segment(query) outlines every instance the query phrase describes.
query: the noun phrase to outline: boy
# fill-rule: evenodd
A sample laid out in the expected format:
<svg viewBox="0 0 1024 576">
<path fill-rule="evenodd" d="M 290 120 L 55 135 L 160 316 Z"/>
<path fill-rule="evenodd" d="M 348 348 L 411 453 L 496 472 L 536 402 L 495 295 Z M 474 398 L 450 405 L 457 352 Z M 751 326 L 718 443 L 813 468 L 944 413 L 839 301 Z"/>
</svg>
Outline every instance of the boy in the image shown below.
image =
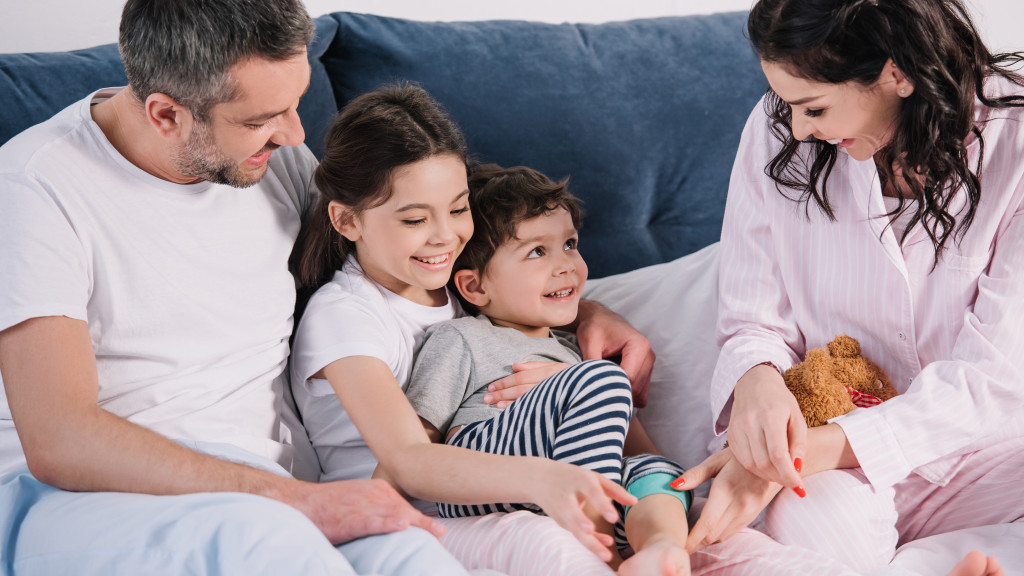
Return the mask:
<svg viewBox="0 0 1024 576">
<path fill-rule="evenodd" d="M 689 493 L 676 492 L 667 486 L 680 467 L 661 457 L 644 454 L 622 458 L 632 410 L 629 381 L 616 365 L 606 361 L 583 362 L 573 334 L 549 328 L 574 323 L 588 269 L 577 249 L 581 213 L 577 199 L 568 192 L 565 181 L 556 183 L 537 171 L 521 167 L 505 169 L 490 164 L 476 168 L 470 176 L 470 200 L 475 232 L 456 262 L 452 282 L 466 310 L 480 313 L 436 325 L 428 330 L 406 393 L 432 440 L 488 452 L 550 458 L 580 465 L 624 484 L 641 502 L 627 510 L 615 529 L 618 548 L 628 556 L 630 545 L 637 553 L 620 565 L 620 574 L 689 574 L 689 559 L 684 549 Z M 565 367 L 502 410 L 484 403 L 488 383 L 512 373 L 511 364 L 533 361 L 559 362 Z M 488 506 L 458 506 L 439 504 L 441 516 L 462 516 L 536 508 L 523 504 L 496 504 Z M 650 444 L 636 423 L 629 442 Z"/>
</svg>

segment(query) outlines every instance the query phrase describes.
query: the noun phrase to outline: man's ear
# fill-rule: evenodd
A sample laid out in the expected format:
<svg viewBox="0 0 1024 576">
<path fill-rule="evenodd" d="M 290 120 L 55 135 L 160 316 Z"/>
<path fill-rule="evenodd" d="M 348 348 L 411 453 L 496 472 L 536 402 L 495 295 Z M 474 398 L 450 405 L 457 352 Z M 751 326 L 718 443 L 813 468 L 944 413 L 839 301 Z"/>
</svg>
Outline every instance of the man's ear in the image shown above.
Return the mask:
<svg viewBox="0 0 1024 576">
<path fill-rule="evenodd" d="M 332 225 L 336 231 L 351 242 L 357 242 L 361 237 L 361 228 L 357 219 L 351 208 L 337 201 L 330 201 L 328 206 L 329 216 Z"/>
<path fill-rule="evenodd" d="M 188 139 L 194 124 L 195 120 L 192 114 L 188 109 L 166 94 L 160 93 L 153 93 L 146 98 L 144 105 L 147 121 L 157 132 L 161 137 L 184 141 Z"/>
<path fill-rule="evenodd" d="M 464 269 L 455 272 L 453 278 L 455 286 L 464 299 L 478 308 L 482 308 L 489 303 L 490 299 L 483 287 L 480 275 L 476 270 Z"/>
</svg>

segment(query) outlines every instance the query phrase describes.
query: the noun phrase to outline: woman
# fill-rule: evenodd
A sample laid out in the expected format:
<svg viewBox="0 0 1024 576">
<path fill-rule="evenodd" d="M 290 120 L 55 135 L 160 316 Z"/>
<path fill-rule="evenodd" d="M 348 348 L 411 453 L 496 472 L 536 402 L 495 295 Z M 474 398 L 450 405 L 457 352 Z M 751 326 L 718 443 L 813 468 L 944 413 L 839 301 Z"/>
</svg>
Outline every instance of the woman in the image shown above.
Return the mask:
<svg viewBox="0 0 1024 576">
<path fill-rule="evenodd" d="M 728 429 L 729 447 L 682 477 L 687 488 L 717 474 L 708 502 L 690 537 L 693 548 L 726 538 L 766 508 L 765 529 L 784 544 L 800 544 L 833 554 L 861 571 L 887 566 L 898 544 L 960 529 L 1011 523 L 1024 515 L 1017 479 L 1024 470 L 1024 206 L 1024 86 L 1011 69 L 1023 55 L 989 53 L 960 0 L 760 0 L 749 13 L 748 32 L 771 88 L 746 125 L 734 169 L 723 230 L 719 330 L 723 348 L 712 383 L 712 407 L 718 433 Z M 808 430 L 779 373 L 842 332 L 858 338 L 866 355 L 885 369 L 902 395 L 876 407 L 854 412 L 830 424 Z M 973 552 L 954 568 L 957 574 L 999 574 L 998 561 Z M 1024 524 L 1007 527 L 1021 540 Z"/>
</svg>

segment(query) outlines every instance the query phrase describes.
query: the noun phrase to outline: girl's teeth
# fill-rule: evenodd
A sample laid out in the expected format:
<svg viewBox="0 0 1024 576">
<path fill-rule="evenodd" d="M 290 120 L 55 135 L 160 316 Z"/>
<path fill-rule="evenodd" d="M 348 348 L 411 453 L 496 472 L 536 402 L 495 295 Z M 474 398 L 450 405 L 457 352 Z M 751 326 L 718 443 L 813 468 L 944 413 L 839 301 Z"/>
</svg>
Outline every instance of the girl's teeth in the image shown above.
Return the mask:
<svg viewBox="0 0 1024 576">
<path fill-rule="evenodd" d="M 548 294 L 548 296 L 553 297 L 559 298 L 561 297 L 565 297 L 571 294 L 572 293 L 572 289 L 567 289 L 561 291 L 555 292 Z"/>
<path fill-rule="evenodd" d="M 843 139 L 839 138 L 841 139 L 833 139 L 827 140 L 828 143 L 834 145 L 836 145 L 842 142 Z"/>
<path fill-rule="evenodd" d="M 431 258 L 415 258 L 418 260 L 425 263 L 432 264 L 437 264 L 442 263 L 448 260 L 448 255 L 444 255 Z"/>
</svg>

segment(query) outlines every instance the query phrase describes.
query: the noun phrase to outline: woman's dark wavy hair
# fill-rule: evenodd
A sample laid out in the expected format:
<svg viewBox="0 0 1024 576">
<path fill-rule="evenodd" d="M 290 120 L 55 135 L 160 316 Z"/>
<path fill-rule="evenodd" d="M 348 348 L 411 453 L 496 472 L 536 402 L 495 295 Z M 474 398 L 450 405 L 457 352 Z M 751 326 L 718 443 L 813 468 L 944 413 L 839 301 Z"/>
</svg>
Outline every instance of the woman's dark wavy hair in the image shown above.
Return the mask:
<svg viewBox="0 0 1024 576">
<path fill-rule="evenodd" d="M 456 124 L 427 92 L 412 83 L 387 86 L 355 98 L 336 117 L 326 135 L 324 156 L 314 173 L 314 181 L 320 193 L 318 204 L 305 220 L 292 257 L 300 289 L 300 299 L 328 281 L 343 265 L 348 254 L 354 251 L 354 245 L 333 228 L 329 213 L 329 202 L 336 201 L 358 213 L 386 202 L 390 197 L 392 175 L 397 168 L 435 156 L 449 154 L 456 156 L 468 167 L 466 141 Z"/>
<path fill-rule="evenodd" d="M 868 86 L 877 80 L 889 58 L 913 84 L 914 91 L 902 104 L 891 141 L 880 152 L 877 163 L 882 182 L 895 182 L 894 163 L 902 174 L 902 181 L 921 202 L 906 231 L 921 220 L 935 248 L 936 264 L 951 235 L 958 244 L 972 223 L 981 195 L 981 168 L 985 149 L 981 128 L 975 124 L 975 98 L 993 109 L 1024 105 L 1024 95 L 989 97 L 982 91 L 985 77 L 999 75 L 1023 86 L 1021 75 L 1014 70 L 1024 59 L 1024 53 L 989 53 L 961 0 L 759 0 L 749 14 L 746 31 L 760 60 L 783 65 L 792 73 L 812 81 L 835 84 L 853 82 Z M 827 197 L 827 181 L 837 157 L 837 146 L 822 141 L 804 142 L 793 139 L 790 107 L 769 89 L 764 105 L 772 123 L 772 132 L 784 145 L 764 171 L 779 186 L 797 191 L 801 203 L 812 199 L 831 220 L 836 220 Z M 979 139 L 979 159 L 974 171 L 969 165 L 965 141 L 972 132 Z M 967 196 L 966 212 L 950 214 L 952 201 L 961 188 Z M 889 216 L 904 211 L 904 199 L 899 204 Z M 924 175 L 923 182 L 913 175 Z"/>
</svg>

